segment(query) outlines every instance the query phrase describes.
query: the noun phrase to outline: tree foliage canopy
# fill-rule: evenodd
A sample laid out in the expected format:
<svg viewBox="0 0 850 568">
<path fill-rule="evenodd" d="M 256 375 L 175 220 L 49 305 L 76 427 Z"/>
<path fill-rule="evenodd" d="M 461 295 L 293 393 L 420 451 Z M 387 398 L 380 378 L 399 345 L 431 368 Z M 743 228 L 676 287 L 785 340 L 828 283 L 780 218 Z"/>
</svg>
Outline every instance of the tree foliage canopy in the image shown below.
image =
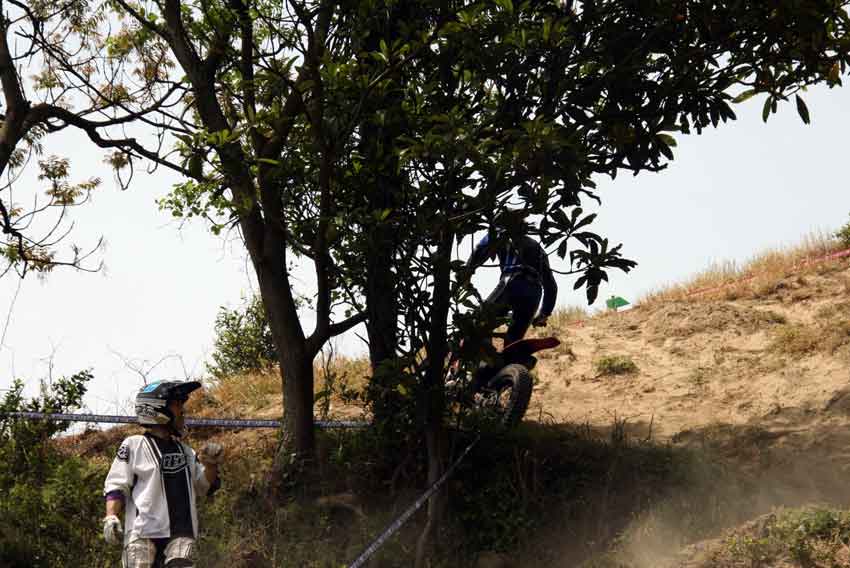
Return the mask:
<svg viewBox="0 0 850 568">
<path fill-rule="evenodd" d="M 215 378 L 220 379 L 246 372 L 264 369 L 278 361 L 268 320 L 261 298 L 254 296 L 243 300 L 243 306 L 232 309 L 224 307 L 220 308 L 215 321 L 215 331 L 214 350 L 211 356 L 213 362 L 206 367 Z"/>
<path fill-rule="evenodd" d="M 733 104 L 756 95 L 765 96 L 764 119 L 792 98 L 804 123 L 811 119 L 801 93 L 810 84 L 839 85 L 850 58 L 847 0 L 696 1 L 601 0 L 573 2 L 499 0 L 467 2 L 192 0 L 24 2 L 5 0 L 11 16 L 3 19 L 0 71 L 6 103 L 0 169 L 5 171 L 17 146 L 69 127 L 81 129 L 95 145 L 116 151 L 109 159 L 125 181 L 141 161 L 178 172 L 185 178 L 160 204 L 180 217 L 207 217 L 215 231 L 237 228 L 251 256 L 283 372 L 287 423 L 302 447 L 311 447 L 312 359 L 328 338 L 387 311 L 389 318 L 369 331 L 372 339 L 389 325 L 400 329 L 381 340 L 411 356 L 424 346 L 432 363 L 444 360 L 452 302 L 465 301 L 471 291 L 454 278 L 462 263 L 452 263 L 453 247 L 509 206 L 537 216 L 541 241 L 563 259 L 593 302 L 609 268 L 629 269 L 635 264 L 591 228 L 594 218 L 580 207 L 595 194 L 597 176 L 662 170 L 674 157 L 675 137 L 735 119 Z M 298 313 L 290 263 L 308 258 L 316 273 L 315 328 L 306 333 Z M 26 90 L 15 63 L 35 57 L 43 66 Z M 4 232 L 17 240 L 20 259 L 27 253 L 4 200 Z M 28 47 L 12 55 L 7 38 L 20 25 Z M 125 134 L 129 127 L 154 133 L 151 146 Z"/>
<path fill-rule="evenodd" d="M 0 189 L 0 225 L 5 238 L 0 253 L 8 262 L 3 273 L 13 268 L 23 276 L 27 270 L 47 271 L 58 265 L 67 265 L 92 271 L 91 256 L 100 246 L 100 241 L 86 251 L 72 243 L 70 254 L 58 250 L 58 245 L 70 235 L 73 224 L 68 210 L 85 203 L 102 181 L 96 177 L 76 182 L 71 173 L 72 164 L 62 155 L 45 154 L 52 134 L 75 128 L 104 152 L 106 162 L 119 169 L 119 183 L 126 187 L 133 168 L 129 155 L 148 158 L 154 165 L 168 131 L 160 128 L 178 99 L 172 85 L 160 82 L 171 63 L 153 43 L 133 43 L 134 34 L 127 28 L 114 29 L 107 3 L 71 0 L 61 2 L 4 0 L 0 5 L 0 83 L 4 95 L 0 105 L 0 174 L 5 176 Z M 149 149 L 127 134 L 143 124 L 155 142 Z M 34 188 L 24 174 L 28 166 L 38 167 L 38 184 Z M 154 110 L 160 111 L 156 117 L 149 116 Z"/>
</svg>

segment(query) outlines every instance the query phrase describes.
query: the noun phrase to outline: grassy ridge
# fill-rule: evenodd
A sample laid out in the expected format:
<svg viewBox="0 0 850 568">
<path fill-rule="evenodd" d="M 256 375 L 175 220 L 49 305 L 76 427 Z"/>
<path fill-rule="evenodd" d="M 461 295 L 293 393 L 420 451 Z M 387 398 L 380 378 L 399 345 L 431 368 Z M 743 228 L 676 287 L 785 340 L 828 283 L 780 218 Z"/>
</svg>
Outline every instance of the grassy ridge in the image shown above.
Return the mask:
<svg viewBox="0 0 850 568">
<path fill-rule="evenodd" d="M 733 261 L 725 261 L 714 264 L 686 281 L 648 293 L 638 301 L 638 305 L 649 307 L 667 302 L 684 300 L 699 301 L 705 298 L 715 298 L 719 297 L 730 300 L 740 298 L 758 298 L 770 292 L 777 283 L 793 274 L 802 275 L 814 273 L 825 269 L 829 271 L 829 265 L 810 261 L 849 247 L 833 235 L 824 233 L 813 233 L 796 245 L 762 252 L 740 264 Z"/>
</svg>

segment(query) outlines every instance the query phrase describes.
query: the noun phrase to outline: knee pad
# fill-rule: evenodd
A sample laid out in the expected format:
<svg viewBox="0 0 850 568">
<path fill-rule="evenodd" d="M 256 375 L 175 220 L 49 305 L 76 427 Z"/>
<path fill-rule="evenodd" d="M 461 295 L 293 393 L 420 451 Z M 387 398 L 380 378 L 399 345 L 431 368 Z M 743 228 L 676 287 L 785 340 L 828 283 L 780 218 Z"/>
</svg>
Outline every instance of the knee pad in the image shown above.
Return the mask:
<svg viewBox="0 0 850 568">
<path fill-rule="evenodd" d="M 122 557 L 122 562 L 123 568 L 153 568 L 156 557 L 156 547 L 154 542 L 149 539 L 137 539 L 128 543 L 123 552 Z"/>
<path fill-rule="evenodd" d="M 193 568 L 195 559 L 195 542 L 193 538 L 183 537 L 175 537 L 168 542 L 164 551 L 164 568 Z"/>
</svg>

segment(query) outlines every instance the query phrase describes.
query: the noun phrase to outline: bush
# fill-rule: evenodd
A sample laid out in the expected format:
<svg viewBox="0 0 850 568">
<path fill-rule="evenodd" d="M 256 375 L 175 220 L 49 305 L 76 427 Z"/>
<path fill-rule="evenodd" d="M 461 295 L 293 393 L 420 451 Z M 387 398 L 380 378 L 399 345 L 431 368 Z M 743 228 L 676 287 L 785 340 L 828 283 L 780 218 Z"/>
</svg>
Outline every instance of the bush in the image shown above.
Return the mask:
<svg viewBox="0 0 850 568">
<path fill-rule="evenodd" d="M 836 238 L 838 238 L 843 248 L 850 248 L 850 220 L 846 224 L 835 233 Z"/>
<path fill-rule="evenodd" d="M 846 543 L 850 537 L 850 514 L 846 511 L 817 508 L 782 511 L 763 517 L 754 526 L 760 527 L 759 533 L 746 532 L 729 537 L 724 547 L 714 554 L 715 559 L 724 565 L 779 566 L 846 566 Z"/>
<path fill-rule="evenodd" d="M 249 300 L 243 299 L 243 307 L 232 309 L 221 307 L 215 321 L 216 337 L 212 357 L 214 364 L 207 366 L 209 372 L 218 379 L 246 372 L 260 370 L 278 361 L 277 355 L 265 308 L 259 296 L 255 296 Z"/>
<path fill-rule="evenodd" d="M 62 378 L 50 385 L 43 384 L 40 398 L 27 401 L 22 395 L 24 383 L 17 379 L 0 403 L 0 512 L 0 566 L 24 567 L 81 566 L 113 566 L 118 564 L 117 550 L 109 551 L 100 536 L 100 520 L 103 514 L 102 484 L 106 473 L 104 466 L 95 466 L 75 457 L 67 457 L 60 453 L 50 441 L 52 436 L 67 429 L 70 424 L 45 421 L 32 421 L 6 417 L 1 413 L 21 411 L 62 413 L 78 409 L 86 389 L 85 385 L 92 377 L 90 372 L 84 371 L 67 378 Z"/>
<path fill-rule="evenodd" d="M 614 355 L 609 356 L 603 356 L 595 361 L 594 366 L 596 371 L 599 376 L 606 375 L 619 375 L 635 373 L 639 370 L 637 366 L 629 356 Z"/>
</svg>

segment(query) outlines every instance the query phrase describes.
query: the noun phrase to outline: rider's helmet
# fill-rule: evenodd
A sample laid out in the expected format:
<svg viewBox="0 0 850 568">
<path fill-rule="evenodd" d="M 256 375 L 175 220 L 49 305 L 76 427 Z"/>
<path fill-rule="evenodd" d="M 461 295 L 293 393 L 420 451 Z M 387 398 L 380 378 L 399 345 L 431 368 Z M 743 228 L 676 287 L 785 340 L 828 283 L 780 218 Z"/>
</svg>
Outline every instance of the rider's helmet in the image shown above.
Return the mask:
<svg viewBox="0 0 850 568">
<path fill-rule="evenodd" d="M 514 209 L 507 208 L 496 211 L 491 220 L 489 226 L 491 235 L 496 236 L 507 234 L 515 236 L 525 235 L 530 232 L 531 226 L 527 219 L 530 212 L 524 209 Z"/>
<path fill-rule="evenodd" d="M 187 402 L 190 393 L 201 387 L 201 383 L 196 381 L 159 381 L 148 384 L 137 393 L 135 403 L 135 411 L 140 425 L 145 426 L 164 425 L 176 430 L 173 413 L 168 409 L 168 402 L 172 400 Z"/>
<path fill-rule="evenodd" d="M 523 209 L 515 209 L 506 208 L 497 210 L 490 220 L 488 230 L 488 239 L 490 250 L 488 257 L 492 260 L 497 255 L 499 250 L 502 249 L 514 240 L 529 235 L 532 231 L 532 227 L 527 218 L 530 211 Z"/>
</svg>

